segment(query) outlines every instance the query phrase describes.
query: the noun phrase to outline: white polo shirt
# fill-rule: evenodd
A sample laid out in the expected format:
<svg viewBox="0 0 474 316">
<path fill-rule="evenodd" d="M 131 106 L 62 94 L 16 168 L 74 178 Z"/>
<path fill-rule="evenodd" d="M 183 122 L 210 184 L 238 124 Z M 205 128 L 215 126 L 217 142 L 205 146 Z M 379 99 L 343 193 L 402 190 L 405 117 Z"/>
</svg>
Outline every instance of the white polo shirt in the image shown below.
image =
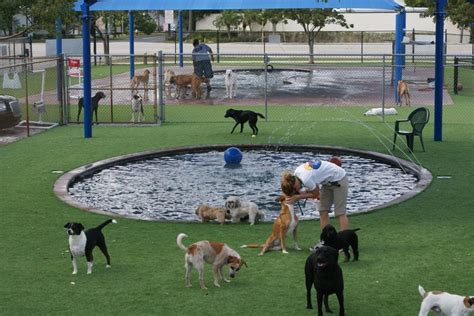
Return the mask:
<svg viewBox="0 0 474 316">
<path fill-rule="evenodd" d="M 311 161 L 297 167 L 294 173 L 303 183 L 302 184 L 307 191 L 311 191 L 315 189 L 318 185 L 322 185 L 327 184 L 331 182 L 336 182 L 341 180 L 346 176 L 346 171 L 342 168 L 331 162 L 327 161 Z"/>
</svg>

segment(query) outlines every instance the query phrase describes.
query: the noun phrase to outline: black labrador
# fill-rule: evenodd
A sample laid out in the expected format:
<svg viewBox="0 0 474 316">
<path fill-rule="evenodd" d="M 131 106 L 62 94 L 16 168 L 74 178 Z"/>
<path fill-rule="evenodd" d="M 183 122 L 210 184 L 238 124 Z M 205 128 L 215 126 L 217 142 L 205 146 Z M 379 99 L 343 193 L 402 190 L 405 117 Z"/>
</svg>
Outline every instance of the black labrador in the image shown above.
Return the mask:
<svg viewBox="0 0 474 316">
<path fill-rule="evenodd" d="M 341 248 L 343 250 L 345 257 L 344 261 L 346 262 L 350 261 L 349 245 L 351 247 L 354 256 L 353 261 L 357 261 L 359 258 L 358 241 L 358 237 L 355 232 L 361 229 L 358 228 L 356 229 L 349 229 L 337 232 L 334 226 L 328 223 L 323 229 L 320 236 L 320 240 L 322 241 L 325 246 L 329 246 L 335 248 L 338 252 Z"/>
<path fill-rule="evenodd" d="M 343 292 L 344 288 L 343 273 L 341 268 L 338 263 L 338 251 L 331 247 L 327 246 L 323 246 L 316 249 L 316 251 L 307 258 L 305 265 L 305 278 L 307 294 L 307 308 L 312 310 L 311 293 L 313 284 L 317 292 L 318 316 L 323 316 L 322 307 L 324 301 L 325 312 L 332 313 L 328 303 L 328 296 L 332 294 L 336 294 L 339 304 L 339 315 L 343 316 L 345 312 L 344 305 L 344 297 Z"/>
<path fill-rule="evenodd" d="M 253 132 L 253 135 L 257 135 L 258 133 L 257 123 L 258 117 L 265 118 L 262 114 L 258 113 L 248 110 L 240 110 L 228 109 L 224 117 L 226 118 L 230 117 L 234 119 L 236 122 L 231 132 L 231 134 L 233 133 L 236 127 L 237 127 L 240 123 L 241 127 L 240 133 L 242 133 L 244 125 L 248 120 L 249 124 L 249 125 Z"/>
<path fill-rule="evenodd" d="M 106 98 L 106 96 L 103 92 L 99 91 L 91 98 L 91 103 L 92 111 L 93 115 L 95 112 L 96 123 L 98 123 L 98 113 L 97 115 L 98 109 L 98 104 L 100 100 Z M 77 122 L 79 122 L 79 118 L 82 110 L 84 106 L 84 99 L 85 98 L 81 97 L 78 102 L 78 107 Z"/>
</svg>

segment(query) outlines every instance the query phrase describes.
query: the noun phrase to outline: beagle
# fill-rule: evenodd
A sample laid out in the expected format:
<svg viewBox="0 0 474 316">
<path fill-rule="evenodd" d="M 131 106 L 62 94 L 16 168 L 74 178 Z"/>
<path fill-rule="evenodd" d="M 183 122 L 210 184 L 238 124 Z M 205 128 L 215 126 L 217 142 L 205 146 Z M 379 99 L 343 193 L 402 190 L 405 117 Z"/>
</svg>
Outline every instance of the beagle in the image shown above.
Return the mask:
<svg viewBox="0 0 474 316">
<path fill-rule="evenodd" d="M 241 248 L 263 248 L 259 254 L 261 257 L 267 250 L 280 250 L 281 248 L 283 254 L 287 254 L 286 246 L 285 241 L 286 236 L 292 234 L 294 242 L 294 248 L 297 250 L 301 250 L 297 242 L 297 230 L 298 218 L 295 212 L 293 205 L 286 203 L 286 196 L 281 196 L 277 199 L 281 204 L 280 214 L 276 219 L 273 225 L 272 232 L 264 244 L 252 244 L 242 245 Z"/>
<path fill-rule="evenodd" d="M 419 312 L 419 316 L 427 316 L 431 310 L 435 311 L 439 316 L 442 313 L 449 316 L 454 315 L 463 315 L 467 316 L 469 313 L 474 312 L 474 297 L 466 296 L 461 296 L 439 291 L 434 291 L 426 292 L 420 284 L 418 288 L 420 294 L 423 299 Z"/>
<path fill-rule="evenodd" d="M 231 278 L 234 278 L 236 273 L 243 265 L 247 266 L 246 262 L 240 257 L 240 255 L 224 243 L 215 242 L 211 242 L 204 240 L 192 244 L 186 248 L 183 244 L 183 239 L 189 236 L 181 232 L 177 237 L 177 246 L 185 252 L 185 287 L 191 287 L 190 278 L 190 274 L 193 266 L 198 270 L 199 276 L 199 280 L 201 289 L 207 289 L 204 282 L 204 262 L 212 264 L 214 277 L 214 286 L 220 287 L 219 280 L 223 279 L 226 283 L 231 281 L 225 278 L 223 271 L 224 265 L 229 265 L 229 274 Z"/>
</svg>

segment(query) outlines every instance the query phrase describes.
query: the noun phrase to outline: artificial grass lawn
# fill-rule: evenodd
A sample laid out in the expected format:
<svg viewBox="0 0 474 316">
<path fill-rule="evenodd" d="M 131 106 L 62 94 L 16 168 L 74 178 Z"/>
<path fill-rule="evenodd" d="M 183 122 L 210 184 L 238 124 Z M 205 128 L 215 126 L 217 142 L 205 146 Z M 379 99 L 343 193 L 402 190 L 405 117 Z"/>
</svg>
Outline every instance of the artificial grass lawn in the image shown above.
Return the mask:
<svg viewBox="0 0 474 316">
<path fill-rule="evenodd" d="M 86 275 L 85 259 L 79 259 L 79 274 L 73 277 L 66 234 L 62 226 L 69 221 L 79 221 L 89 228 L 110 217 L 88 213 L 64 204 L 53 195 L 52 187 L 58 176 L 53 170 L 68 170 L 97 160 L 128 153 L 168 147 L 205 144 L 290 143 L 333 145 L 367 149 L 388 153 L 387 148 L 391 148 L 392 125 L 369 119 L 363 122 L 355 119 L 333 120 L 334 111 L 314 123 L 303 123 L 259 120 L 260 135 L 251 139 L 247 125 L 243 134 L 228 134 L 233 124 L 229 121 L 216 123 L 169 123 L 158 127 L 94 126 L 93 138 L 84 140 L 81 126 L 60 127 L 0 148 L 1 218 L 0 269 L 0 314 L 109 314 L 208 315 L 308 315 L 316 312 L 306 310 L 303 266 L 308 253 L 307 248 L 319 238 L 319 221 L 301 221 L 299 228 L 301 251 L 290 250 L 288 256 L 274 251 L 258 258 L 256 249 L 240 249 L 239 245 L 250 242 L 263 242 L 271 230 L 270 222 L 252 227 L 244 224 L 219 226 L 214 224 L 145 222 L 118 218 L 118 225 L 108 225 L 104 230 L 112 260 L 112 268 L 106 271 L 104 257 L 96 248 L 93 275 Z M 421 194 L 399 205 L 367 214 L 350 217 L 351 227 L 359 227 L 360 261 L 355 263 L 342 263 L 345 281 L 346 314 L 351 315 L 415 315 L 421 302 L 417 289 L 418 283 L 429 289 L 440 289 L 461 294 L 472 294 L 472 283 L 469 277 L 474 257 L 472 250 L 473 231 L 471 221 L 474 198 L 471 192 L 474 173 L 474 124 L 448 122 L 443 126 L 444 142 L 432 142 L 433 128 L 432 122 L 425 130 L 426 152 L 421 152 L 419 141 L 415 139 L 415 155 L 409 155 L 398 150 L 394 154 L 418 162 L 431 171 L 434 177 L 432 184 Z M 226 242 L 247 260 L 249 267 L 242 269 L 234 280 L 218 289 L 213 287 L 211 270 L 206 266 L 205 278 L 209 291 L 199 290 L 196 270 L 192 274 L 193 289 L 184 288 L 184 254 L 176 245 L 176 235 L 181 232 L 189 234 L 186 244 L 203 239 Z M 335 311 L 338 305 L 334 296 L 329 302 Z M 452 179 L 436 179 L 437 175 L 451 175 Z M 313 289 L 313 306 L 316 299 Z"/>
</svg>

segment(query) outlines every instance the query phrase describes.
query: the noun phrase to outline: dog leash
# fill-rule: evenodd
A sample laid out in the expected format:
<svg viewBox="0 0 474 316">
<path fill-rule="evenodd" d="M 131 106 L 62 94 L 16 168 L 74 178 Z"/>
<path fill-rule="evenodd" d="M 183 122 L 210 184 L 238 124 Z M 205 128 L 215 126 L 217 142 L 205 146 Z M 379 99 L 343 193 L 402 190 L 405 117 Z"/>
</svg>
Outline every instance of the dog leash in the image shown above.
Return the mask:
<svg viewBox="0 0 474 316">
<path fill-rule="evenodd" d="M 298 202 L 297 200 L 297 204 L 301 214 L 303 217 L 304 213 L 302 207 L 299 200 Z M 303 208 L 304 206 L 305 208 L 306 204 L 307 199 L 305 199 L 303 203 Z"/>
</svg>

